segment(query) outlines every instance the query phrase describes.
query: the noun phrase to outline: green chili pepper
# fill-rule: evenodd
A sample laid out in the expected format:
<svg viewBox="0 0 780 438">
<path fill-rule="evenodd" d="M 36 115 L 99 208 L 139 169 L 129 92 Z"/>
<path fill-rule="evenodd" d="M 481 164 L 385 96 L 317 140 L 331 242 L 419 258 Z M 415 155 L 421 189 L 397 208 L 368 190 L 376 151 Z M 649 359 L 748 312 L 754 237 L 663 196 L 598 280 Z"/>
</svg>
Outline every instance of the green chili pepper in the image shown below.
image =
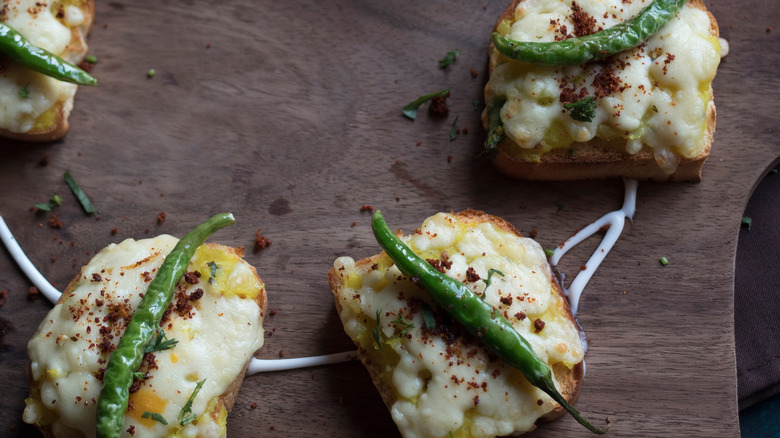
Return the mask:
<svg viewBox="0 0 780 438">
<path fill-rule="evenodd" d="M 519 42 L 500 35 L 494 32 L 492 36 L 495 48 L 501 53 L 515 60 L 544 66 L 557 65 L 576 65 L 605 58 L 640 45 L 657 32 L 674 17 L 683 6 L 687 0 L 655 0 L 637 15 L 614 26 L 590 35 L 553 42 Z"/>
<path fill-rule="evenodd" d="M 201 224 L 183 238 L 166 257 L 138 307 L 133 314 L 117 347 L 111 355 L 104 374 L 103 385 L 98 401 L 97 410 L 97 434 L 98 438 L 119 437 L 123 428 L 129 397 L 129 388 L 133 380 L 133 374 L 140 366 L 146 348 L 156 331 L 162 316 L 172 299 L 174 288 L 184 273 L 196 249 L 214 232 L 236 221 L 231 213 L 217 214 Z"/>
<path fill-rule="evenodd" d="M 426 289 L 430 295 L 443 309 L 507 363 L 521 371 L 529 382 L 547 394 L 562 406 L 580 423 L 594 433 L 602 434 L 608 430 L 595 427 L 578 413 L 556 389 L 549 366 L 535 355 L 531 346 L 496 309 L 481 299 L 461 282 L 439 272 L 425 260 L 418 256 L 393 233 L 384 220 L 378 209 L 372 216 L 372 230 L 377 241 L 401 272 Z"/>
<path fill-rule="evenodd" d="M 59 80 L 82 85 L 97 85 L 97 80 L 85 71 L 48 51 L 33 45 L 18 32 L 4 23 L 0 23 L 0 52 L 12 60 L 30 69 Z"/>
</svg>

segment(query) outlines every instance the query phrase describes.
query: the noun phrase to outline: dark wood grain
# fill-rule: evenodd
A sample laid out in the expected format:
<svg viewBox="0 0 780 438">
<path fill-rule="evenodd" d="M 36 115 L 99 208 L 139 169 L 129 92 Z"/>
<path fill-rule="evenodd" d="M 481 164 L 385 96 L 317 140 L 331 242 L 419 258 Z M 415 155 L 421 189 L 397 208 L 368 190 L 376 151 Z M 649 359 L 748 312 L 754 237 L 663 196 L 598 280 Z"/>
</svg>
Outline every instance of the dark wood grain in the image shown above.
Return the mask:
<svg viewBox="0 0 780 438">
<path fill-rule="evenodd" d="M 54 285 L 62 288 L 92 254 L 112 242 L 166 233 L 179 236 L 213 213 L 233 210 L 239 222 L 212 238 L 222 243 L 251 248 L 257 228 L 273 242 L 267 249 L 246 254 L 266 282 L 270 307 L 278 312 L 266 320 L 267 338 L 259 358 L 293 357 L 337 352 L 352 348 L 334 310 L 325 274 L 337 256 L 364 257 L 378 252 L 361 205 L 381 207 L 392 225 L 411 230 L 436 211 L 475 208 L 505 217 L 524 233 L 536 228 L 539 242 L 550 248 L 601 215 L 620 206 L 623 184 L 616 180 L 578 183 L 523 183 L 500 177 L 478 153 L 485 134 L 471 101 L 481 99 L 486 73 L 488 32 L 507 2 L 476 2 L 245 1 L 140 1 L 97 3 L 97 20 L 90 39 L 100 86 L 79 90 L 70 133 L 59 143 L 39 145 L 3 141 L 0 150 L 0 211 L 31 259 Z M 737 436 L 738 428 L 733 320 L 733 287 L 736 240 L 742 212 L 755 183 L 780 154 L 776 123 L 780 108 L 780 29 L 768 29 L 780 21 L 780 7 L 776 2 L 751 0 L 738 2 L 708 2 L 732 48 L 714 81 L 718 116 L 715 144 L 700 184 L 640 184 L 636 217 L 589 285 L 581 302 L 579 319 L 590 340 L 586 380 L 577 406 L 590 418 L 611 418 L 610 436 Z M 334 437 L 393 436 L 399 435 L 362 366 L 354 363 L 247 377 L 227 426 L 231 437 L 286 436 Z M 0 313 L 0 436 L 37 436 L 21 419 L 26 394 L 26 343 L 50 307 L 46 300 L 27 301 L 28 282 L 5 251 L 0 251 L 0 289 L 9 291 Z M 400 107 L 420 95 L 451 87 L 450 116 L 436 119 L 423 111 L 414 123 L 400 116 Z M 100 219 L 85 216 L 61 179 L 68 168 L 100 210 Z M 63 229 L 49 228 L 50 214 L 30 212 L 32 204 L 45 201 L 55 191 L 66 200 L 57 210 Z M 582 436 L 584 430 L 568 417 L 534 431 L 533 436 Z M 574 271 L 588 256 L 588 245 L 565 257 L 564 270 Z M 446 72 L 438 69 L 437 60 L 456 47 L 463 54 Z M 465 133 L 450 141 L 447 134 L 456 115 Z M 167 211 L 167 220 L 160 225 L 156 215 Z M 660 256 L 669 258 L 669 266 L 659 266 Z M 150 80 L 145 75 L 151 67 L 158 73 Z"/>
</svg>

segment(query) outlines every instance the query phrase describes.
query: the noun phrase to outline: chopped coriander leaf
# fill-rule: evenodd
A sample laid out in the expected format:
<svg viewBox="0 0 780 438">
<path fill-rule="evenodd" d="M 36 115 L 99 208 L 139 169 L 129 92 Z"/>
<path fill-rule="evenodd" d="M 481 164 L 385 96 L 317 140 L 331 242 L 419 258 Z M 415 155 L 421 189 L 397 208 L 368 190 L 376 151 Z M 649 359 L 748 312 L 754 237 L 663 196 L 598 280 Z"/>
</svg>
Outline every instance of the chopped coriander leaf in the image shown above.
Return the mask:
<svg viewBox="0 0 780 438">
<path fill-rule="evenodd" d="M 489 268 L 487 279 L 483 279 L 482 281 L 486 284 L 486 288 L 490 286 L 492 279 L 492 278 L 494 274 L 498 274 L 503 277 L 506 275 L 502 272 L 496 269 L 491 268 L 490 270 Z"/>
<path fill-rule="evenodd" d="M 146 74 L 149 79 L 150 77 L 150 79 L 154 77 L 156 73 L 155 69 L 149 69 Z"/>
<path fill-rule="evenodd" d="M 407 334 L 409 330 L 415 327 L 413 322 L 410 321 L 404 318 L 404 317 L 400 315 L 396 318 L 397 319 L 390 322 L 395 325 L 402 326 L 403 328 L 399 335 L 402 336 Z"/>
<path fill-rule="evenodd" d="M 64 175 L 65 181 L 69 187 L 80 203 L 82 207 L 87 214 L 93 214 L 98 213 L 86 195 L 67 170 Z"/>
<path fill-rule="evenodd" d="M 428 304 L 423 302 L 421 306 L 423 317 L 425 327 L 430 330 L 434 329 L 436 325 L 435 320 L 432 309 Z"/>
<path fill-rule="evenodd" d="M 419 97 L 419 98 L 403 107 L 402 108 L 402 114 L 411 120 L 415 120 L 417 113 L 418 109 L 422 104 L 427 102 L 435 97 L 444 97 L 448 95 L 450 91 L 449 88 L 437 92 Z"/>
<path fill-rule="evenodd" d="M 168 349 L 172 349 L 179 341 L 175 339 L 167 339 L 166 335 L 164 331 L 158 328 L 157 335 L 155 341 L 146 346 L 145 353 L 149 353 L 167 350 Z"/>
<path fill-rule="evenodd" d="M 378 349 L 382 350 L 381 335 L 381 310 L 378 309 L 376 312 L 376 325 L 373 330 L 373 337 Z"/>
<path fill-rule="evenodd" d="M 142 414 L 142 418 L 151 418 L 151 419 L 161 423 L 161 424 L 166 425 L 168 424 L 164 417 L 160 414 L 159 413 L 149 412 L 147 411 Z"/>
<path fill-rule="evenodd" d="M 28 99 L 30 98 L 29 93 L 29 89 L 27 84 L 23 85 L 19 92 L 19 95 L 21 98 Z"/>
<path fill-rule="evenodd" d="M 544 249 L 544 251 L 547 257 L 551 257 L 553 256 L 555 251 L 556 250 L 552 249 L 547 248 L 549 249 Z"/>
<path fill-rule="evenodd" d="M 667 266 L 669 262 L 667 258 L 664 256 L 662 256 L 659 260 L 660 264 L 663 266 Z"/>
<path fill-rule="evenodd" d="M 440 69 L 444 69 L 454 63 L 457 57 L 461 55 L 461 53 L 457 48 L 448 52 L 445 57 L 439 60 L 439 65 Z"/>
<path fill-rule="evenodd" d="M 97 62 L 97 57 L 93 55 L 89 55 L 86 57 L 86 61 L 91 64 L 96 64 Z"/>
<path fill-rule="evenodd" d="M 500 112 L 505 102 L 500 102 L 488 108 L 488 132 L 485 144 L 485 149 L 489 156 L 494 157 L 498 152 L 498 145 L 504 140 L 505 135 L 504 127 Z"/>
<path fill-rule="evenodd" d="M 192 413 L 192 405 L 195 398 L 201 389 L 206 380 L 205 378 L 198 382 L 195 388 L 180 412 L 178 419 L 181 426 L 185 426 L 193 421 L 197 418 L 196 414 Z"/>
<path fill-rule="evenodd" d="M 449 438 L 454 438 L 454 435 L 452 431 L 449 431 Z"/>
<path fill-rule="evenodd" d="M 214 261 L 209 261 L 211 262 L 207 262 L 207 264 L 210 268 L 210 276 L 211 278 L 215 278 L 219 267 Z"/>
<path fill-rule="evenodd" d="M 58 194 L 54 193 L 50 199 L 49 203 L 38 203 L 34 205 L 35 208 L 41 211 L 49 212 L 53 208 L 62 204 L 62 198 Z"/>
<path fill-rule="evenodd" d="M 750 231 L 752 224 L 752 218 L 751 218 L 747 216 L 743 216 L 741 223 L 742 226 L 746 226 L 748 229 L 748 231 Z"/>
<path fill-rule="evenodd" d="M 454 141 L 456 137 L 457 131 L 456 125 L 459 116 L 456 116 L 454 121 L 453 122 L 449 131 L 449 137 L 450 141 Z"/>
<path fill-rule="evenodd" d="M 565 104 L 563 108 L 571 110 L 570 115 L 571 118 L 577 121 L 586 122 L 591 122 L 595 114 L 595 109 L 597 104 L 593 96 L 589 96 L 579 101 L 571 103 Z"/>
<path fill-rule="evenodd" d="M 148 378 L 147 373 L 143 372 L 134 372 L 133 375 L 133 379 L 136 380 L 142 380 Z"/>
</svg>

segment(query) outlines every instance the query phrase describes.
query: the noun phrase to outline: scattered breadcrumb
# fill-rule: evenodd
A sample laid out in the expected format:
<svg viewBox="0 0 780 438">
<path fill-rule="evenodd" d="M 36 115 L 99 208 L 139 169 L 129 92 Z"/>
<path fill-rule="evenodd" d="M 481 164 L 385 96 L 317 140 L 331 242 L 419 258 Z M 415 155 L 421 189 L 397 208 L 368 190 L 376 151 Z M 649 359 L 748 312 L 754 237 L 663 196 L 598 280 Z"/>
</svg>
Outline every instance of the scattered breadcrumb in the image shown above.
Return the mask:
<svg viewBox="0 0 780 438">
<path fill-rule="evenodd" d="M 39 293 L 40 293 L 37 287 L 33 286 L 31 286 L 30 288 L 29 286 L 27 298 L 29 301 L 33 301 L 37 300 Z"/>
<path fill-rule="evenodd" d="M 0 307 L 2 307 L 4 305 L 8 295 L 8 291 L 6 290 L 0 290 Z"/>
<path fill-rule="evenodd" d="M 374 209 L 374 207 L 370 205 L 362 205 L 360 209 L 361 212 L 372 212 Z"/>
<path fill-rule="evenodd" d="M 49 224 L 51 228 L 60 229 L 61 229 L 63 225 L 58 216 L 58 214 L 54 214 L 52 218 L 49 219 Z"/>
<path fill-rule="evenodd" d="M 257 408 L 257 404 L 258 403 L 254 402 L 251 404 L 251 408 L 253 409 Z"/>
<path fill-rule="evenodd" d="M 50 164 L 50 160 L 49 155 L 44 155 L 39 162 L 39 165 L 43 167 L 47 166 Z"/>
<path fill-rule="evenodd" d="M 434 115 L 441 116 L 447 115 L 449 113 L 449 109 L 446 103 L 446 99 L 451 95 L 448 92 L 446 96 L 440 96 L 434 97 L 430 100 L 429 107 L 429 112 Z"/>
<path fill-rule="evenodd" d="M 163 212 L 161 212 L 157 215 L 157 219 L 158 223 L 162 224 L 165 220 L 167 216 L 167 214 L 164 210 Z"/>
<path fill-rule="evenodd" d="M 114 228 L 110 230 L 112 235 L 117 235 L 119 231 L 118 228 Z"/>
<path fill-rule="evenodd" d="M 473 78 L 477 78 L 478 76 L 478 72 L 474 69 L 472 67 L 471 72 L 471 77 Z"/>
<path fill-rule="evenodd" d="M 273 242 L 261 234 L 261 229 L 258 228 L 256 232 L 255 245 L 255 251 L 259 251 L 265 248 L 271 244 Z"/>
</svg>

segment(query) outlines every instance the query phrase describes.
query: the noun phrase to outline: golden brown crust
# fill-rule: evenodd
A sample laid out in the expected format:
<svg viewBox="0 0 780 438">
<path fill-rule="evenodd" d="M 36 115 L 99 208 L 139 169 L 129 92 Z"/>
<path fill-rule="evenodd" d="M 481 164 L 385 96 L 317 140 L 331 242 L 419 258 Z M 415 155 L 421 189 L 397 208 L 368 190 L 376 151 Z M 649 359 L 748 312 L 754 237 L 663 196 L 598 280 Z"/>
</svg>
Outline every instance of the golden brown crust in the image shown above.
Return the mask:
<svg viewBox="0 0 780 438">
<path fill-rule="evenodd" d="M 58 140 L 65 136 L 69 129 L 68 119 L 73 107 L 74 99 L 60 100 L 54 103 L 55 113 L 52 125 L 25 132 L 14 132 L 0 128 L 0 136 L 17 140 L 36 142 L 48 142 Z M 85 18 L 82 24 L 71 29 L 71 41 L 60 56 L 73 64 L 77 64 L 83 60 L 88 50 L 86 39 L 94 21 L 94 0 L 86 0 L 81 8 Z"/>
<path fill-rule="evenodd" d="M 553 374 L 561 394 L 572 404 L 577 400 L 581 388 L 584 375 L 583 361 L 570 369 L 562 364 L 553 365 Z M 397 396 L 392 386 L 380 376 L 385 370 L 374 364 L 364 348 L 356 343 L 360 359 L 367 370 L 385 405 L 390 411 L 397 400 Z M 476 210 L 468 209 L 454 214 L 458 221 L 481 223 L 488 222 L 501 229 L 521 237 L 523 236 L 516 228 L 504 219 Z M 328 272 L 328 282 L 334 297 L 337 310 L 340 314 L 343 307 L 339 299 L 339 294 L 344 285 L 340 272 L 333 268 Z M 371 270 L 372 265 L 376 264 L 385 252 L 355 261 L 355 268 L 357 272 L 367 272 Z M 551 276 L 552 285 L 565 304 L 565 318 L 576 327 L 577 324 L 563 293 L 562 289 L 554 276 Z M 539 421 L 552 421 L 563 415 L 566 411 L 558 405 L 555 409 L 541 417 Z"/>
<path fill-rule="evenodd" d="M 506 138 L 499 147 L 499 152 L 492 160 L 495 167 L 504 174 L 512 178 L 528 180 L 560 181 L 622 177 L 659 182 L 701 182 L 701 171 L 706 160 L 709 156 L 716 123 L 716 111 L 713 99 L 712 87 L 710 87 L 705 138 L 706 146 L 700 155 L 691 159 L 682 159 L 676 171 L 670 175 L 659 167 L 652 152 L 644 149 L 633 156 L 625 151 L 625 142 L 609 142 L 596 138 L 587 142 L 572 143 L 573 154 L 567 149 L 556 149 L 543 154 L 539 162 L 529 162 L 512 156 L 504 151 L 503 143 L 512 144 L 511 140 Z M 719 37 L 719 28 L 714 16 L 708 11 L 702 0 L 689 0 L 688 5 L 707 12 L 710 19 L 712 37 Z M 524 0 L 514 0 L 501 14 L 495 25 L 494 31 L 503 20 L 514 21 L 514 13 Z M 491 41 L 489 48 L 490 59 L 489 66 L 489 74 L 496 67 L 498 58 Z M 487 128 L 487 112 L 482 112 L 483 125 Z M 485 88 L 485 95 L 493 94 L 489 82 Z"/>
</svg>

